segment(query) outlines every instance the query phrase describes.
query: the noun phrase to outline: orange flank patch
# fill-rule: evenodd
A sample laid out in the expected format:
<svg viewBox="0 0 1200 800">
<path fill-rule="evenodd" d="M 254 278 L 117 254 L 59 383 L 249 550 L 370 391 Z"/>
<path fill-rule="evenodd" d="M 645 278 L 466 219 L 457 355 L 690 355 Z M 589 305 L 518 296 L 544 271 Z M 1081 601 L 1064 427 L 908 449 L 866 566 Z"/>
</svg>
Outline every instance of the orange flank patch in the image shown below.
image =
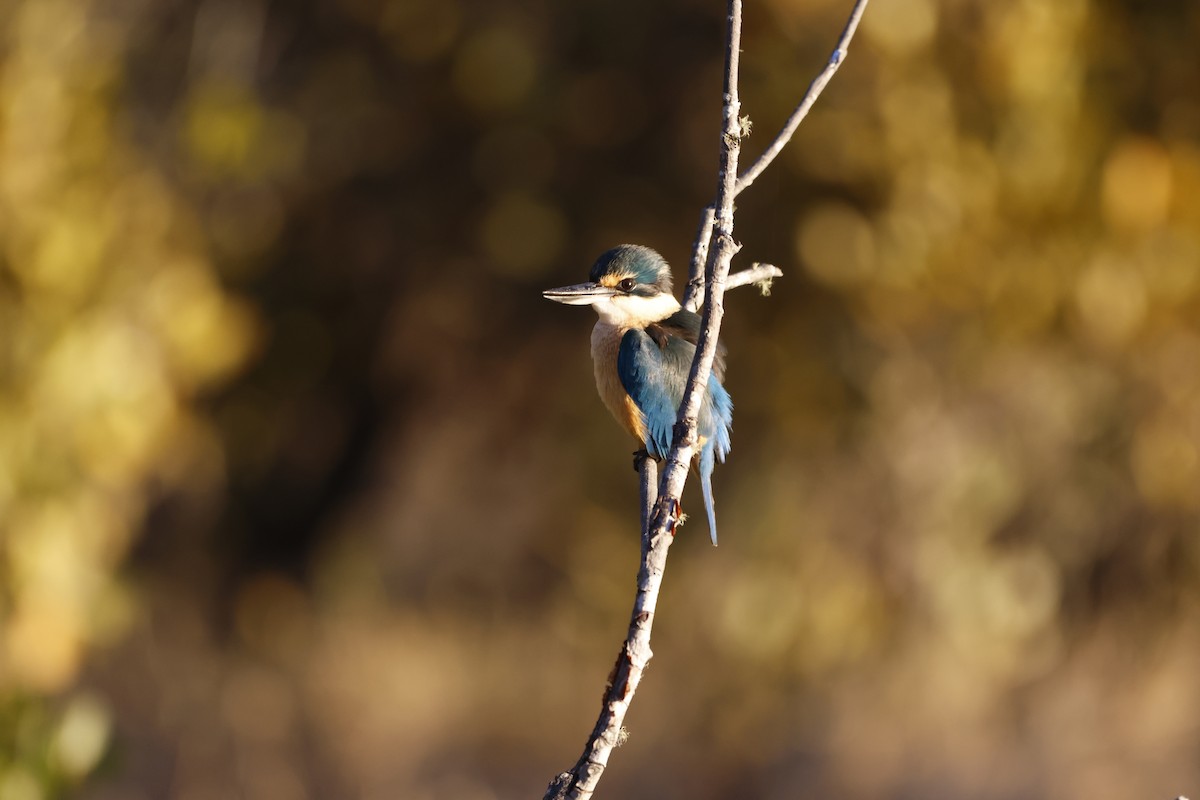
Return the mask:
<svg viewBox="0 0 1200 800">
<path fill-rule="evenodd" d="M 640 444 L 644 444 L 646 440 L 646 432 L 643 415 L 631 397 L 625 393 L 625 411 L 626 415 L 625 419 L 619 420 L 622 424 L 634 437 Z"/>
<path fill-rule="evenodd" d="M 617 373 L 617 364 L 620 342 L 625 331 L 602 321 L 594 328 L 592 336 L 592 353 L 594 364 L 594 374 L 599 395 L 614 418 L 640 443 L 645 443 L 645 426 L 642 413 L 625 390 Z"/>
</svg>

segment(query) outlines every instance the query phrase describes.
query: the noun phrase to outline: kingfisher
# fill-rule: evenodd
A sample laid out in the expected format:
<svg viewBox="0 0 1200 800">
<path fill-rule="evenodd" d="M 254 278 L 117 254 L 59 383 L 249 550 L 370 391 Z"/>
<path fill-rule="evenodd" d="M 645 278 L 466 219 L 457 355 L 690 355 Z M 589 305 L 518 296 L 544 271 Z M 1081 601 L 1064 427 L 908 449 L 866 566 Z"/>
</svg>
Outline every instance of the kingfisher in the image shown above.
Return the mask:
<svg viewBox="0 0 1200 800">
<path fill-rule="evenodd" d="M 673 294 L 671 269 L 662 256 L 646 246 L 624 244 L 602 253 L 591 268 L 589 282 L 543 291 L 544 298 L 570 305 L 591 305 L 600 317 L 591 335 L 591 350 L 598 393 L 615 419 L 641 443 L 649 456 L 662 460 L 669 453 L 677 414 L 687 382 L 701 326 L 700 316 L 682 307 Z M 701 405 L 698 422 L 698 450 L 694 463 L 699 474 L 713 546 L 718 543 L 711 479 L 716 459 L 723 462 L 729 450 L 733 402 L 722 384 L 725 367 L 723 353 L 719 348 Z"/>
</svg>

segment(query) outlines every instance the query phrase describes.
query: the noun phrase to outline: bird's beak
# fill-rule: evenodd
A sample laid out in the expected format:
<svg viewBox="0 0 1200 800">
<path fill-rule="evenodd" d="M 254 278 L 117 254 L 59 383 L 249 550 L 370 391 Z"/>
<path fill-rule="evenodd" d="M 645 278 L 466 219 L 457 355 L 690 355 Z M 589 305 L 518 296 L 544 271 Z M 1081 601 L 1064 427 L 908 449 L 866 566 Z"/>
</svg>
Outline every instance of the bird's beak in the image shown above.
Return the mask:
<svg viewBox="0 0 1200 800">
<path fill-rule="evenodd" d="M 547 290 L 543 292 L 543 298 L 570 305 L 589 305 L 614 296 L 618 293 L 612 288 L 604 286 L 598 283 L 590 282 Z"/>
</svg>

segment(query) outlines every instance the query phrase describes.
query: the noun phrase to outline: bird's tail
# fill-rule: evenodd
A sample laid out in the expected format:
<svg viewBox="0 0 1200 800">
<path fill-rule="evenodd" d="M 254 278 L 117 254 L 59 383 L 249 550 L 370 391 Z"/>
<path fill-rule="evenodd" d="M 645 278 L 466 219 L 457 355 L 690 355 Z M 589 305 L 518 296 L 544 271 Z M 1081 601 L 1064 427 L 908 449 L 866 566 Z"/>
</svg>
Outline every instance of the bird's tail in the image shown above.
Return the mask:
<svg viewBox="0 0 1200 800">
<path fill-rule="evenodd" d="M 702 450 L 699 462 L 699 474 L 708 520 L 712 545 L 717 546 L 717 533 L 714 502 L 711 484 L 711 477 L 714 467 L 715 458 L 713 445 L 710 441 Z"/>
</svg>

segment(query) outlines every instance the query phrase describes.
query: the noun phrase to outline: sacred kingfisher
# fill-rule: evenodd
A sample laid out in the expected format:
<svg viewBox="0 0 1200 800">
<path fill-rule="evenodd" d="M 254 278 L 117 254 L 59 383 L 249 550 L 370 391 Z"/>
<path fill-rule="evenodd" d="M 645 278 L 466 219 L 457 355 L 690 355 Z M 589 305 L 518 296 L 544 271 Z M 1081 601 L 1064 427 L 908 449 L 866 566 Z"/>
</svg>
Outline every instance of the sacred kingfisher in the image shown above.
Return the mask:
<svg viewBox="0 0 1200 800">
<path fill-rule="evenodd" d="M 700 316 L 681 307 L 673 294 L 671 270 L 663 257 L 648 247 L 622 244 L 601 254 L 591 269 L 589 282 L 544 291 L 544 298 L 570 305 L 591 305 L 600 317 L 590 337 L 597 391 L 611 413 L 657 460 L 665 457 L 670 450 L 674 425 L 691 367 L 700 330 Z M 702 403 L 698 423 L 699 450 L 696 459 L 713 545 L 718 544 L 711 480 L 715 459 L 724 460 L 730 448 L 732 400 L 722 385 L 725 358 L 719 349 Z"/>
</svg>

